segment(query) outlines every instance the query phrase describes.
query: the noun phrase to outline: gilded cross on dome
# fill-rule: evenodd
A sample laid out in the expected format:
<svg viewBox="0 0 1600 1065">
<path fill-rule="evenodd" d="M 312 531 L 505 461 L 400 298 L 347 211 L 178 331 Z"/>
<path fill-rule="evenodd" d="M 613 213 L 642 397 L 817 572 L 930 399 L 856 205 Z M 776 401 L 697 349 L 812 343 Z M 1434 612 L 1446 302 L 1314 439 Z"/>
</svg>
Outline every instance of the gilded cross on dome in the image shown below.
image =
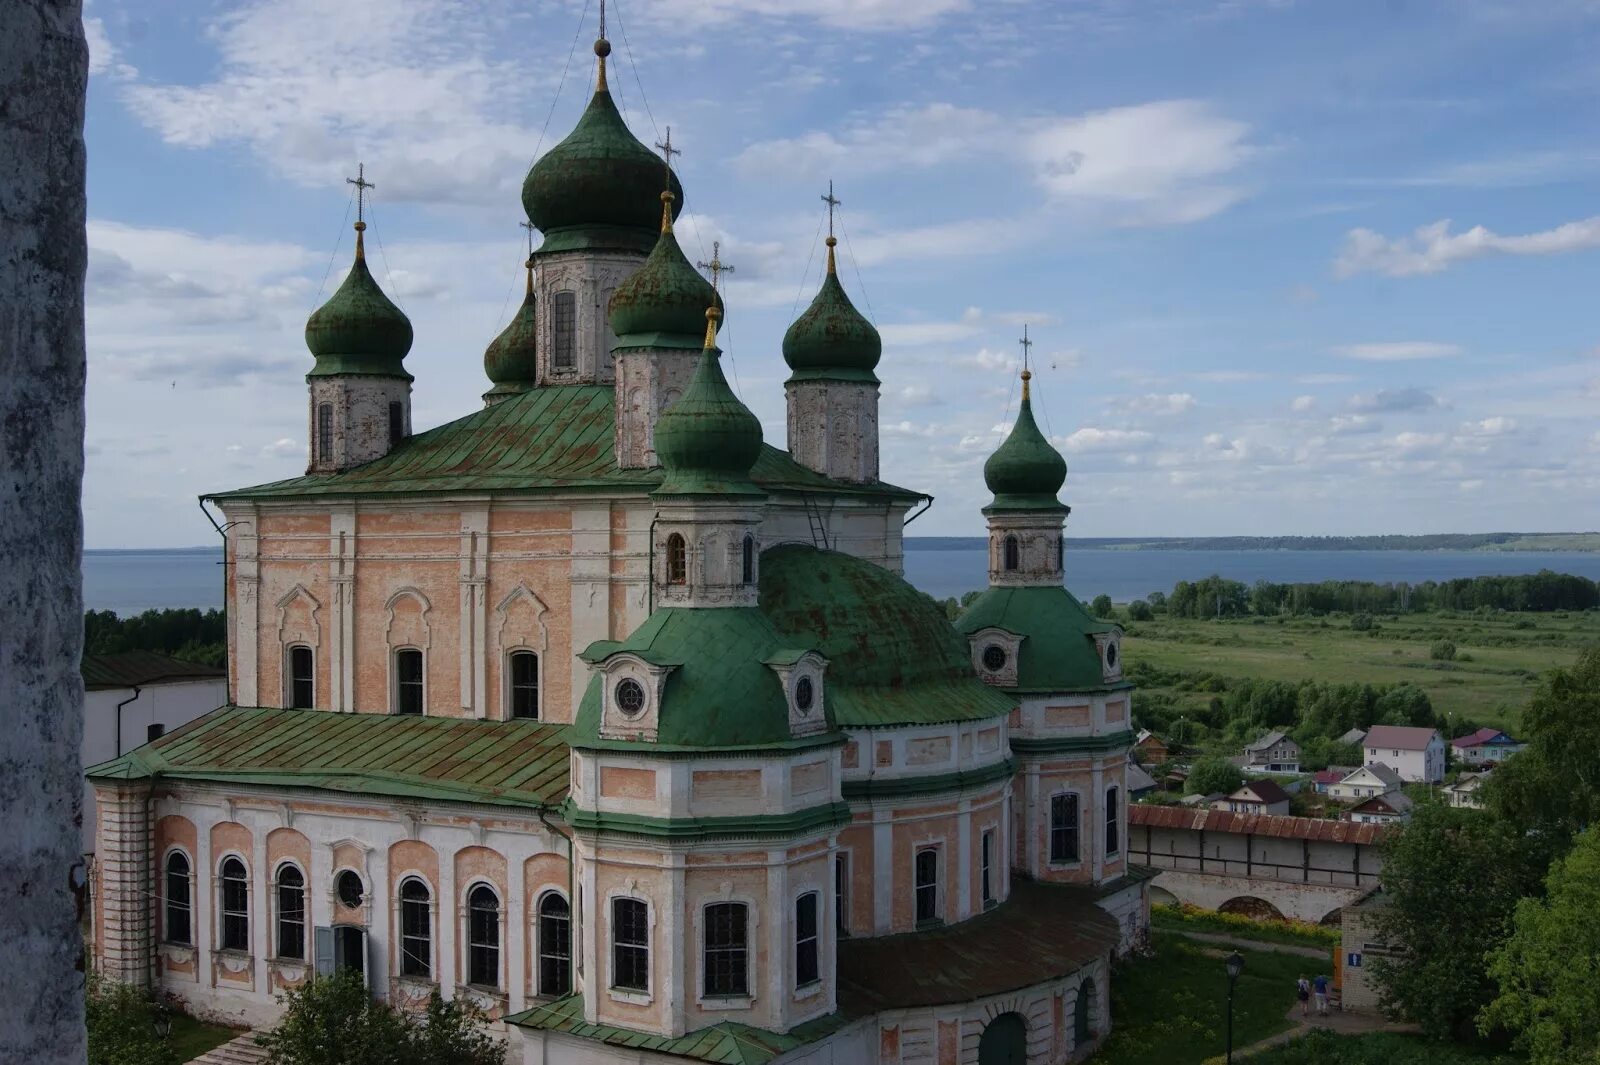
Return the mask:
<svg viewBox="0 0 1600 1065">
<path fill-rule="evenodd" d="M 720 257 L 720 241 L 714 241 L 713 248 L 713 255 L 710 261 L 699 261 L 698 266 L 711 272 L 714 291 L 719 291 L 720 278 L 722 274 L 734 272 L 735 268 L 731 265 L 724 263 Z"/>
</svg>

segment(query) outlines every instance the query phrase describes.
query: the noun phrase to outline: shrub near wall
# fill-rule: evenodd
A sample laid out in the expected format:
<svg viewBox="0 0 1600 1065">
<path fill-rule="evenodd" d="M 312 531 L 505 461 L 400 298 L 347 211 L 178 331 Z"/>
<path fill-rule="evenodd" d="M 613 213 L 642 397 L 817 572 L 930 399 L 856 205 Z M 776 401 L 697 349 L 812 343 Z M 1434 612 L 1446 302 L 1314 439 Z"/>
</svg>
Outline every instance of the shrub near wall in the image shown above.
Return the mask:
<svg viewBox="0 0 1600 1065">
<path fill-rule="evenodd" d="M 1308 922 L 1293 920 L 1259 920 L 1242 915 L 1206 910 L 1186 904 L 1177 905 L 1153 904 L 1151 908 L 1153 926 L 1166 930 L 1202 932 L 1322 948 L 1332 948 L 1340 943 L 1340 930 Z"/>
</svg>

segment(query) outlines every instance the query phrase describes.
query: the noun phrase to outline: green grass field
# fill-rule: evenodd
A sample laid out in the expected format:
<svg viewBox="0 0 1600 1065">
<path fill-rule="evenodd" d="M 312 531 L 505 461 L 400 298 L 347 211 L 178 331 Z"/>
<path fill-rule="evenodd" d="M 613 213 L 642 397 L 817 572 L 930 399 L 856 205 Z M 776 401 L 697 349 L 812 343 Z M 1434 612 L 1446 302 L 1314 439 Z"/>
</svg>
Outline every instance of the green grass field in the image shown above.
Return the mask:
<svg viewBox="0 0 1600 1065">
<path fill-rule="evenodd" d="M 170 1041 L 179 1061 L 186 1062 L 236 1037 L 241 1031 L 203 1022 L 183 1014 L 173 1016 L 173 1023 Z"/>
<path fill-rule="evenodd" d="M 1540 673 L 1553 667 L 1570 665 L 1583 647 L 1600 642 L 1600 613 L 1449 613 L 1375 617 L 1372 631 L 1353 631 L 1348 616 L 1223 619 L 1199 621 L 1158 616 L 1155 621 L 1128 623 L 1124 607 L 1118 607 L 1118 618 L 1128 629 L 1123 658 L 1131 664 L 1143 661 L 1165 670 L 1216 673 L 1226 677 L 1288 681 L 1315 680 L 1342 683 L 1413 684 L 1425 689 L 1437 711 L 1513 730 L 1519 726 L 1521 710 L 1536 689 Z M 1432 643 L 1447 639 L 1457 644 L 1457 661 L 1439 662 L 1429 657 Z M 1154 688 L 1171 693 L 1180 707 L 1204 707 L 1209 694 Z"/>
</svg>

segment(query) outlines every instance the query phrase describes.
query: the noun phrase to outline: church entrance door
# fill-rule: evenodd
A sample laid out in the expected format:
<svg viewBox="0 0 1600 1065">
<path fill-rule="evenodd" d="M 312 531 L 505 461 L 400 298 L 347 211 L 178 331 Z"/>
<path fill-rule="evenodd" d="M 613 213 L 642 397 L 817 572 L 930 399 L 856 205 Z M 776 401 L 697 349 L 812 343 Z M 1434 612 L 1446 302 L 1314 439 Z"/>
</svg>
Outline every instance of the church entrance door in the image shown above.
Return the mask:
<svg viewBox="0 0 1600 1065">
<path fill-rule="evenodd" d="M 983 1031 L 978 1048 L 978 1065 L 1026 1065 L 1026 1023 L 1023 1017 L 1015 1012 L 1007 1012 L 995 1017 Z"/>
</svg>

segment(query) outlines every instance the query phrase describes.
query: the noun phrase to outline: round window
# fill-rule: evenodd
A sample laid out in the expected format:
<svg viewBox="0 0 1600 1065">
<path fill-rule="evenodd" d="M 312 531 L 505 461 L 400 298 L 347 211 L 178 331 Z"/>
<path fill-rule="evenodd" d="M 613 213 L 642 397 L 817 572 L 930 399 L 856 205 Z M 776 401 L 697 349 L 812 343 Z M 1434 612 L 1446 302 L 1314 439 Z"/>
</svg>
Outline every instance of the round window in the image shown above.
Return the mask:
<svg viewBox="0 0 1600 1065">
<path fill-rule="evenodd" d="M 1118 648 L 1116 643 L 1107 643 L 1105 653 L 1105 661 L 1107 669 L 1116 669 L 1118 660 Z"/>
<path fill-rule="evenodd" d="M 996 672 L 1002 669 L 1006 665 L 1008 657 L 1006 650 L 997 644 L 990 644 L 983 649 L 982 656 L 982 662 L 985 668 L 992 672 Z"/>
<path fill-rule="evenodd" d="M 641 712 L 645 705 L 645 690 L 638 681 L 631 679 L 624 679 L 618 683 L 614 691 L 615 701 L 620 712 L 629 717 L 635 716 Z"/>
<path fill-rule="evenodd" d="M 810 677 L 802 677 L 797 681 L 794 692 L 794 699 L 796 707 L 802 713 L 808 712 L 813 706 L 815 696 L 814 683 Z"/>
<path fill-rule="evenodd" d="M 362 903 L 364 891 L 362 880 L 358 874 L 350 870 L 345 870 L 339 874 L 336 883 L 336 891 L 339 901 L 347 908 L 358 908 Z"/>
</svg>

